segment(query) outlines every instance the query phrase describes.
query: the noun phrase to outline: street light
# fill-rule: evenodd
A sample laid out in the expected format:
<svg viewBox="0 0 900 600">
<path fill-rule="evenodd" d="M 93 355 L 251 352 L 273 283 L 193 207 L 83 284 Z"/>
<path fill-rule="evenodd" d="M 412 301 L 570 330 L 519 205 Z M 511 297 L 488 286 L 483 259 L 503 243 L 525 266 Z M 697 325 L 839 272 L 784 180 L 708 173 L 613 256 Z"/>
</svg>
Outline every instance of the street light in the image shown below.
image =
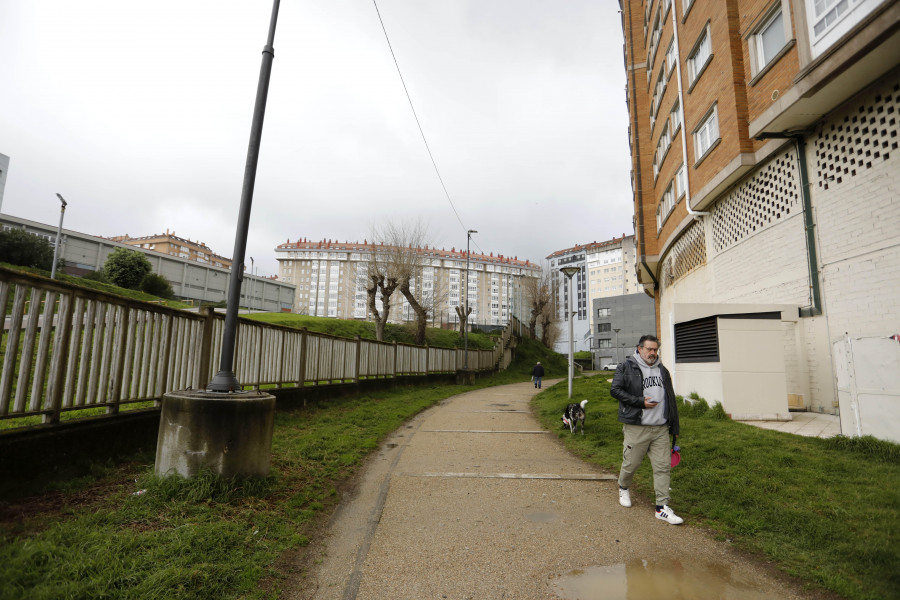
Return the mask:
<svg viewBox="0 0 900 600">
<path fill-rule="evenodd" d="M 271 16 L 267 42 L 264 47 L 247 155 L 234 249 L 232 257 L 232 266 L 229 282 L 227 306 L 223 335 L 221 356 L 219 370 L 207 386 L 209 392 L 229 393 L 240 391 L 241 387 L 234 372 L 234 359 L 237 331 L 240 297 L 250 215 L 254 190 L 271 69 L 274 56 L 274 37 L 280 0 L 274 0 Z"/>
<path fill-rule="evenodd" d="M 464 339 L 464 369 L 468 371 L 468 335 L 469 325 L 468 321 L 469 311 L 468 300 L 469 294 L 468 290 L 470 243 L 472 233 L 479 233 L 475 230 L 468 230 L 467 235 L 466 273 L 465 282 L 465 304 L 464 309 L 466 321 L 465 320 Z"/>
<path fill-rule="evenodd" d="M 618 339 L 618 334 L 620 330 L 620 328 L 614 328 L 613 331 L 615 332 L 616 336 L 616 345 L 615 360 L 617 365 L 620 362 L 618 358 L 618 350 L 619 346 Z"/>
<path fill-rule="evenodd" d="M 55 279 L 55 275 L 61 240 L 61 233 L 65 211 L 67 203 L 59 193 L 56 193 L 61 203 L 61 211 L 59 224 L 56 237 L 53 261 L 51 269 L 51 279 Z"/>
<path fill-rule="evenodd" d="M 569 308 L 568 306 L 569 334 L 569 359 L 568 382 L 568 398 L 572 399 L 572 392 L 574 372 L 573 343 L 574 330 L 573 319 L 574 315 L 573 302 L 572 277 L 581 270 L 576 266 L 567 266 L 560 270 L 567 276 L 568 282 Z"/>
</svg>

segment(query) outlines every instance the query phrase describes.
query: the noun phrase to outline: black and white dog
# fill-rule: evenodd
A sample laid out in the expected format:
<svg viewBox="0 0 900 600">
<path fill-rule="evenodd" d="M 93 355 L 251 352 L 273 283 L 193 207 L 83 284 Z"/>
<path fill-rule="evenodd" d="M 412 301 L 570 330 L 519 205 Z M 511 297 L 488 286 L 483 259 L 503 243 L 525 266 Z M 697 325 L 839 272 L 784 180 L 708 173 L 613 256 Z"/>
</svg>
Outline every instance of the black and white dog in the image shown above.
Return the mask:
<svg viewBox="0 0 900 600">
<path fill-rule="evenodd" d="M 584 435 L 584 428 L 585 412 L 584 408 L 588 401 L 586 399 L 581 401 L 580 405 L 575 403 L 568 404 L 562 417 L 563 426 L 568 426 L 572 434 L 574 434 L 577 425 L 580 421 L 582 435 Z"/>
</svg>

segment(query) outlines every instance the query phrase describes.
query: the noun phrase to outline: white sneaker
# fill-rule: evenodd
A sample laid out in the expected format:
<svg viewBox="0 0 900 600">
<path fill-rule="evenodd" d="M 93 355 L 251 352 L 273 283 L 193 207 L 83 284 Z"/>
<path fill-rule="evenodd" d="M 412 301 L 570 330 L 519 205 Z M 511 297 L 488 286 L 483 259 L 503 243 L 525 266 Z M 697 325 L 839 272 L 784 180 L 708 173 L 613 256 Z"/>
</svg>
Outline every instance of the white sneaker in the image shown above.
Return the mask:
<svg viewBox="0 0 900 600">
<path fill-rule="evenodd" d="M 656 511 L 656 518 L 665 521 L 670 524 L 677 525 L 681 524 L 685 521 L 673 512 L 671 508 L 666 505 Z"/>
<path fill-rule="evenodd" d="M 630 493 L 628 489 L 619 488 L 619 500 L 620 504 L 624 507 L 631 507 L 632 505 L 630 497 Z"/>
</svg>

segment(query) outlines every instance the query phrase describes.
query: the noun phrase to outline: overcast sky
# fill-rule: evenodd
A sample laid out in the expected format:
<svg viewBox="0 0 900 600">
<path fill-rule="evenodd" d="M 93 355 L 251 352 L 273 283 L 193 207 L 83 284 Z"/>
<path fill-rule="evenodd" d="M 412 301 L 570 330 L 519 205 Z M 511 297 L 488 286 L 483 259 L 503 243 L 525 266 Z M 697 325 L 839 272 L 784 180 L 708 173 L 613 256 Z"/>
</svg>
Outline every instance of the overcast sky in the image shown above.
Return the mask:
<svg viewBox="0 0 900 600">
<path fill-rule="evenodd" d="M 473 249 L 543 262 L 547 254 L 573 245 L 633 233 L 621 29 L 616 2 L 599 0 L 378 0 L 378 6 L 421 125 L 455 210 L 451 206 L 426 150 L 371 0 L 286 0 L 281 3 L 247 252 L 263 275 L 277 272 L 274 247 L 301 238 L 362 241 L 384 220 L 422 219 L 435 246 L 465 248 L 467 228 L 478 230 Z M 258 77 L 271 14 L 271 2 L 216 0 L 0 0 L 0 152 L 11 157 L 2 213 L 55 225 L 59 217 L 58 192 L 69 202 L 64 227 L 95 235 L 150 235 L 173 229 L 178 236 L 203 241 L 219 254 L 231 257 Z"/>
</svg>

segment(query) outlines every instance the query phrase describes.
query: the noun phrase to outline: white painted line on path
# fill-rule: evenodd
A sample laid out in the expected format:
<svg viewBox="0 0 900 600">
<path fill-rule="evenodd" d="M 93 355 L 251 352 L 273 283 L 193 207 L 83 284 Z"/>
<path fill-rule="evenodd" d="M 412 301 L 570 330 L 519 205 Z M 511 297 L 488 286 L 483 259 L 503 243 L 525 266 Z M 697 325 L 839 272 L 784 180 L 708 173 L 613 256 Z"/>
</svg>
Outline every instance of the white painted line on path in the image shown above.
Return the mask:
<svg viewBox="0 0 900 600">
<path fill-rule="evenodd" d="M 602 474 L 544 474 L 522 473 L 483 473 L 461 472 L 427 472 L 425 473 L 403 473 L 404 476 L 420 477 L 461 478 L 481 478 L 504 479 L 531 479 L 554 480 L 587 480 L 591 481 L 610 480 L 617 480 L 618 475 Z"/>
</svg>

